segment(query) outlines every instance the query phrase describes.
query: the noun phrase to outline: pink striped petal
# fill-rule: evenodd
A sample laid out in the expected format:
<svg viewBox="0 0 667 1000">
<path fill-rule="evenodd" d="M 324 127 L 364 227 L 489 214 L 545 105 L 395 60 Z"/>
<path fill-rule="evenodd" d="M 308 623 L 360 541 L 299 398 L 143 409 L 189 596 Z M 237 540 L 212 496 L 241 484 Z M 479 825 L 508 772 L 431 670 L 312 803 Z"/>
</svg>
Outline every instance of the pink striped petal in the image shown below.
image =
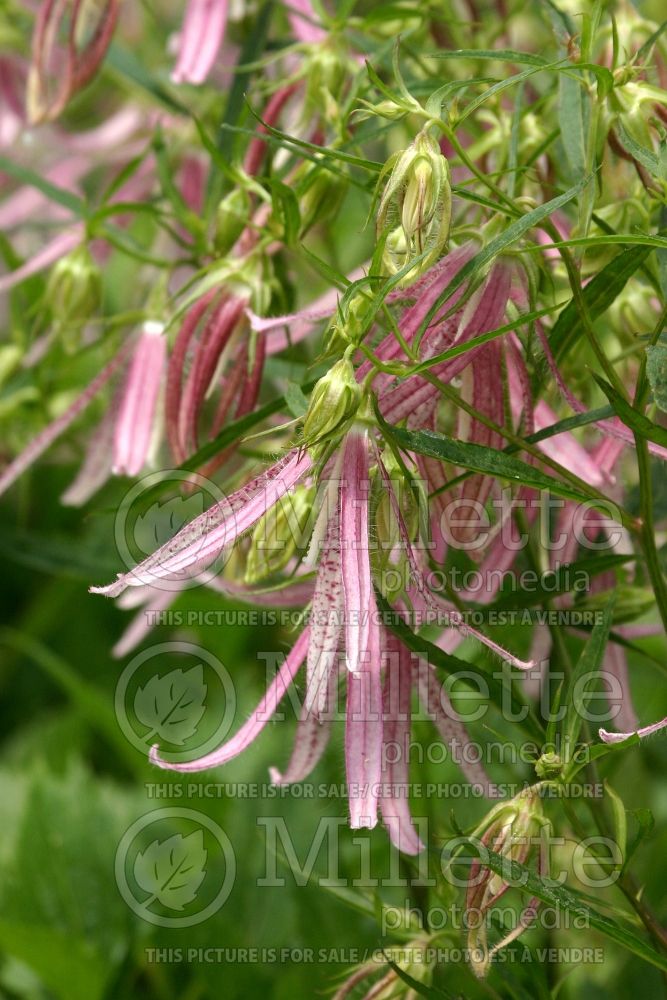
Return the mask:
<svg viewBox="0 0 667 1000">
<path fill-rule="evenodd" d="M 347 673 L 346 735 L 345 740 L 346 768 L 351 829 L 372 828 L 377 824 L 378 796 L 381 779 L 382 745 L 382 692 L 380 674 L 380 658 L 379 629 L 372 629 L 371 634 L 371 644 L 356 671 Z M 370 614 L 377 613 L 374 599 L 367 609 Z"/>
<path fill-rule="evenodd" d="M 172 74 L 172 82 L 179 83 L 201 84 L 206 80 L 214 65 L 225 35 L 228 12 L 228 0 L 189 0 L 183 23 L 180 39 L 178 59 Z"/>
<path fill-rule="evenodd" d="M 275 766 L 269 769 L 271 783 L 278 785 L 285 785 L 301 781 L 308 777 L 319 761 L 328 744 L 331 728 L 331 716 L 324 718 L 309 711 L 304 703 L 298 723 L 292 755 L 285 771 L 281 773 Z M 336 676 L 332 673 L 327 680 L 327 689 L 325 693 L 324 705 L 333 700 Z"/>
<path fill-rule="evenodd" d="M 154 432 L 157 404 L 166 364 L 167 346 L 163 324 L 148 320 L 144 325 L 132 358 L 122 396 L 115 428 L 113 448 L 113 472 L 117 475 L 135 476 L 140 472 L 146 461 Z"/>
<path fill-rule="evenodd" d="M 375 604 L 371 572 L 368 529 L 369 477 L 367 433 L 353 430 L 345 438 L 341 483 L 339 488 L 341 564 L 341 574 L 344 598 L 345 644 L 348 669 L 353 673 L 360 669 L 362 658 L 368 653 L 371 630 L 368 611 Z"/>
<path fill-rule="evenodd" d="M 324 548 L 320 558 L 311 610 L 311 629 L 307 660 L 307 683 L 305 705 L 307 711 L 314 711 L 317 715 L 324 709 L 329 683 L 329 678 L 337 667 L 339 642 L 342 629 L 343 597 L 341 575 L 341 556 L 339 535 L 338 512 L 336 509 L 329 520 Z"/>
<path fill-rule="evenodd" d="M 629 738 L 636 733 L 640 738 L 649 736 L 667 727 L 667 717 L 660 721 L 638 729 L 634 731 L 614 733 L 599 728 L 599 735 L 601 740 L 606 743 L 618 743 Z"/>
<path fill-rule="evenodd" d="M 125 346 L 102 370 L 70 407 L 33 439 L 20 455 L 11 462 L 0 476 L 0 495 L 7 490 L 32 463 L 43 454 L 86 408 L 97 394 L 125 361 L 127 357 L 128 345 Z"/>
<path fill-rule="evenodd" d="M 402 852 L 413 855 L 425 849 L 413 825 L 407 794 L 409 783 L 409 759 L 411 736 L 412 659 L 410 651 L 388 630 L 382 630 L 383 643 L 387 656 L 385 679 L 383 690 L 383 752 L 382 791 L 380 806 L 383 821 L 387 829 L 392 843 Z"/>
<path fill-rule="evenodd" d="M 89 588 L 91 592 L 116 597 L 128 587 L 148 584 L 155 586 L 159 580 L 168 580 L 172 583 L 192 578 L 215 561 L 222 551 L 259 520 L 312 466 L 310 455 L 293 450 L 283 459 L 243 488 L 190 522 L 169 541 L 127 574 L 120 574 L 115 582 L 106 586 Z"/>
</svg>

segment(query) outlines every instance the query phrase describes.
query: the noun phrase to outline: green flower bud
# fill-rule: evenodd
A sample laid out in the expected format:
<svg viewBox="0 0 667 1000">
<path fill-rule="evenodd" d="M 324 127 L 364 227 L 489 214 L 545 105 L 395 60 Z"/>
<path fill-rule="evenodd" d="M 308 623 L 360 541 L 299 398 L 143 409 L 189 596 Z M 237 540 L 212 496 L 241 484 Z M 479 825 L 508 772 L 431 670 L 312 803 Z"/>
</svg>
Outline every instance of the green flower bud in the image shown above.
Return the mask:
<svg viewBox="0 0 667 1000">
<path fill-rule="evenodd" d="M 82 246 L 69 253 L 55 264 L 48 279 L 46 294 L 48 303 L 55 323 L 60 330 L 67 331 L 67 327 L 79 329 L 98 308 L 101 300 L 101 278 L 99 270 L 86 247 Z M 75 344 L 66 344 L 69 348 L 74 349 Z"/>
<path fill-rule="evenodd" d="M 250 210 L 250 199 L 248 193 L 242 188 L 235 188 L 220 201 L 216 213 L 213 238 L 215 249 L 222 254 L 227 253 L 236 242 L 248 221 Z"/>
<path fill-rule="evenodd" d="M 298 485 L 292 492 L 284 497 L 268 511 L 257 523 L 253 532 L 247 559 L 245 578 L 246 584 L 253 585 L 284 569 L 299 549 L 304 548 L 307 529 L 316 492 L 314 487 Z"/>
<path fill-rule="evenodd" d="M 427 254 L 403 280 L 404 284 L 414 281 L 418 275 L 429 268 L 439 256 L 448 239 L 451 217 L 451 188 L 448 162 L 433 139 L 423 131 L 407 149 L 391 158 L 382 174 L 391 168 L 391 173 L 380 202 L 377 218 L 377 236 L 384 241 L 382 264 L 388 273 L 393 274 L 403 269 L 415 258 Z"/>
<path fill-rule="evenodd" d="M 563 762 L 557 753 L 550 751 L 542 755 L 535 764 L 535 768 L 537 775 L 540 779 L 551 779 L 556 778 L 561 774 L 563 766 Z"/>
<path fill-rule="evenodd" d="M 303 433 L 306 444 L 310 446 L 320 443 L 344 432 L 356 414 L 362 395 L 362 390 L 355 377 L 354 367 L 348 357 L 344 356 L 318 382 L 312 392 L 308 409 L 304 420 Z"/>
</svg>

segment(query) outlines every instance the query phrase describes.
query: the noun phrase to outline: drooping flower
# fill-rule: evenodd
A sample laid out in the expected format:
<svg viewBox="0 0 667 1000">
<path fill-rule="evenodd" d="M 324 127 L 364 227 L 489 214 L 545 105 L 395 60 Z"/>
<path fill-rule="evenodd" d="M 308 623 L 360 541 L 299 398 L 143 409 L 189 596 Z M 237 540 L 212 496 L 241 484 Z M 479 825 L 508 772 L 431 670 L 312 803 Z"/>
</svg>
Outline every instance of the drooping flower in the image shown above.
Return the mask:
<svg viewBox="0 0 667 1000">
<path fill-rule="evenodd" d="M 26 105 L 29 122 L 34 124 L 55 119 L 60 115 L 71 98 L 93 78 L 105 56 L 114 32 L 120 9 L 120 0 L 102 0 L 93 4 L 78 0 L 43 0 L 36 21 L 32 46 L 32 59 L 28 77 Z"/>
<path fill-rule="evenodd" d="M 179 40 L 178 58 L 172 74 L 173 83 L 203 84 L 213 68 L 224 39 L 227 25 L 229 0 L 188 0 Z"/>
</svg>

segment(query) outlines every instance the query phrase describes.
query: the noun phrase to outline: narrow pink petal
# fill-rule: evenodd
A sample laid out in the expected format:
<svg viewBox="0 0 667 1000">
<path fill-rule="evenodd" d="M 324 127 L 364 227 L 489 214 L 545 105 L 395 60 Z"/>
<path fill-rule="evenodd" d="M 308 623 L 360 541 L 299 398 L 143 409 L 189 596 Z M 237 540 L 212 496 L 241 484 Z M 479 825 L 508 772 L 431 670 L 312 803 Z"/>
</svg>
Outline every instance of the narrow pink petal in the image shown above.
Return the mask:
<svg viewBox="0 0 667 1000">
<path fill-rule="evenodd" d="M 245 750 L 259 735 L 277 708 L 305 658 L 308 641 L 308 629 L 304 629 L 252 715 L 231 739 L 215 750 L 201 758 L 185 763 L 170 763 L 160 758 L 158 745 L 152 747 L 149 755 L 151 762 L 164 769 L 187 773 L 204 770 L 224 764 Z"/>
<path fill-rule="evenodd" d="M 298 723 L 292 755 L 285 771 L 281 772 L 275 767 L 270 767 L 270 779 L 273 784 L 284 785 L 301 781 L 308 777 L 319 761 L 329 741 L 331 726 L 331 716 L 324 718 L 309 711 L 304 703 Z M 325 706 L 333 699 L 336 676 L 332 673 L 327 680 L 324 702 Z"/>
<path fill-rule="evenodd" d="M 125 361 L 127 356 L 128 345 L 126 345 L 102 370 L 70 407 L 33 439 L 20 455 L 11 462 L 0 476 L 0 495 L 8 489 L 16 480 L 63 433 L 86 408 L 92 400 Z"/>
<path fill-rule="evenodd" d="M 345 438 L 341 483 L 339 488 L 340 520 L 341 571 L 344 598 L 345 642 L 348 669 L 352 672 L 359 670 L 362 659 L 368 652 L 370 635 L 369 609 L 375 604 L 370 561 L 368 521 L 369 489 L 369 476 L 367 433 L 353 430 Z"/>
<path fill-rule="evenodd" d="M 660 721 L 638 729 L 633 731 L 627 732 L 612 733 L 603 729 L 599 729 L 599 735 L 602 741 L 606 743 L 617 743 L 629 738 L 636 733 L 640 738 L 649 736 L 667 727 L 667 717 Z"/>
<path fill-rule="evenodd" d="M 305 705 L 307 710 L 319 713 L 323 710 L 329 685 L 329 677 L 338 666 L 338 648 L 342 629 L 343 599 L 338 514 L 336 509 L 330 518 L 325 539 L 325 544 L 320 559 L 313 597 L 310 620 L 311 629 L 307 660 L 307 683 Z"/>
<path fill-rule="evenodd" d="M 112 656 L 117 659 L 122 658 L 139 646 L 150 633 L 154 627 L 153 622 L 155 614 L 168 609 L 178 597 L 178 592 L 169 590 L 155 590 L 150 588 L 148 595 L 142 595 L 144 605 L 126 628 L 111 650 Z"/>
<path fill-rule="evenodd" d="M 274 354 L 305 338 L 311 330 L 314 324 L 324 319 L 329 319 L 335 311 L 342 293 L 334 287 L 328 290 L 320 297 L 298 312 L 274 317 L 259 317 L 250 309 L 245 310 L 253 330 L 267 333 L 267 353 Z M 360 267 L 347 276 L 348 281 L 352 283 L 364 277 L 367 268 Z"/>
<path fill-rule="evenodd" d="M 409 786 L 409 760 L 411 737 L 412 658 L 409 650 L 388 630 L 382 630 L 383 643 L 387 656 L 383 694 L 383 751 L 382 792 L 380 803 L 382 818 L 393 844 L 401 851 L 412 855 L 420 853 L 424 847 L 413 825 L 407 794 Z"/>
<path fill-rule="evenodd" d="M 173 83 L 183 83 L 200 84 L 205 81 L 213 67 L 225 35 L 228 10 L 228 0 L 189 0 L 182 27 L 177 63 L 172 73 Z"/>
<path fill-rule="evenodd" d="M 308 454 L 294 450 L 246 486 L 193 520 L 154 553 L 127 574 L 120 574 L 115 582 L 107 586 L 90 588 L 91 592 L 116 597 L 129 586 L 154 585 L 161 579 L 180 581 L 191 578 L 210 566 L 223 550 L 260 519 L 311 467 L 313 461 Z"/>
<path fill-rule="evenodd" d="M 328 36 L 325 30 L 317 25 L 317 17 L 309 0 L 290 0 L 287 4 L 287 13 L 293 35 L 300 42 L 310 44 L 321 42 Z"/>
<path fill-rule="evenodd" d="M 61 503 L 66 506 L 79 507 L 86 503 L 111 476 L 111 457 L 116 418 L 116 409 L 113 402 L 90 437 L 83 462 L 74 480 L 60 497 Z"/>
<path fill-rule="evenodd" d="M 378 794 L 380 789 L 382 753 L 382 698 L 379 629 L 375 627 L 370 634 L 371 644 L 355 672 L 349 672 L 347 678 L 346 732 L 345 741 L 346 767 L 351 829 L 372 828 L 377 824 Z M 377 613 L 374 597 L 367 610 L 371 615 Z"/>
<path fill-rule="evenodd" d="M 119 475 L 135 476 L 141 471 L 147 459 L 155 427 L 157 403 L 164 376 L 167 352 L 167 344 L 163 324 L 148 320 L 144 325 L 132 358 L 122 396 L 114 434 L 113 457 L 113 473 Z"/>
<path fill-rule="evenodd" d="M 83 224 L 78 223 L 70 228 L 61 232 L 56 237 L 22 265 L 14 270 L 0 277 L 0 294 L 9 290 L 29 277 L 45 269 L 72 250 L 82 242 L 84 231 Z"/>
</svg>

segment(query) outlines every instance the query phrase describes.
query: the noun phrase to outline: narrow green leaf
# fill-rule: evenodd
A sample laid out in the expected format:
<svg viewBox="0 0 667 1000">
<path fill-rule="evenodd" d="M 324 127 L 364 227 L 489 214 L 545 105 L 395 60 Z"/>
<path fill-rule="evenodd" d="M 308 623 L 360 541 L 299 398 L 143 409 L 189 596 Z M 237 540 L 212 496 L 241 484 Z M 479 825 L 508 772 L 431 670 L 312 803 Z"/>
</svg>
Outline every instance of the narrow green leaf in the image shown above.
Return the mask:
<svg viewBox="0 0 667 1000">
<path fill-rule="evenodd" d="M 616 413 L 623 423 L 640 436 L 663 447 L 667 447 L 667 429 L 656 424 L 638 410 L 634 409 L 612 386 L 598 375 L 593 373 L 596 381 L 609 400 Z"/>
<path fill-rule="evenodd" d="M 582 82 L 572 77 L 562 74 L 559 78 L 559 95 L 558 116 L 561 134 L 561 139 L 570 170 L 570 175 L 575 178 L 583 175 L 586 168 L 586 108 L 584 104 L 584 93 Z"/>
<path fill-rule="evenodd" d="M 450 463 L 473 472 L 489 475 L 531 487 L 537 490 L 547 490 L 566 498 L 583 502 L 592 500 L 589 496 L 566 483 L 560 481 L 529 464 L 506 453 L 475 443 L 459 441 L 431 431 L 412 431 L 385 424 L 384 429 L 393 436 L 397 443 L 403 450 L 415 452 Z"/>
<path fill-rule="evenodd" d="M 510 62 L 518 64 L 543 67 L 549 65 L 548 60 L 540 56 L 532 54 L 509 49 L 490 50 L 486 49 L 459 49 L 459 50 L 435 52 L 422 54 L 422 58 L 430 58 L 442 60 L 461 59 L 475 59 Z"/>
<path fill-rule="evenodd" d="M 659 343 L 646 348 L 646 373 L 656 404 L 663 412 L 667 412 L 667 344 Z"/>
<path fill-rule="evenodd" d="M 559 910 L 578 914 L 587 919 L 587 925 L 597 930 L 626 949 L 659 968 L 667 971 L 667 955 L 661 954 L 645 939 L 637 935 L 634 931 L 603 915 L 582 901 L 577 894 L 554 880 L 538 875 L 525 866 L 516 861 L 512 861 L 493 851 L 489 850 L 484 853 L 483 864 L 509 883 Z"/>
<path fill-rule="evenodd" d="M 606 607 L 601 613 L 601 618 L 595 625 L 572 673 L 565 696 L 566 711 L 561 728 L 561 755 L 566 762 L 570 760 L 584 721 L 584 715 L 592 693 L 590 680 L 593 675 L 597 675 L 605 652 L 611 626 L 616 595 L 612 595 Z"/>
<path fill-rule="evenodd" d="M 83 200 L 71 192 L 52 183 L 38 173 L 0 154 L 0 171 L 13 177 L 20 182 L 38 190 L 50 200 L 66 208 L 79 218 L 85 218 L 87 209 Z"/>
<path fill-rule="evenodd" d="M 635 139 L 626 129 L 619 118 L 615 124 L 615 129 L 618 139 L 625 150 L 653 176 L 662 179 L 663 173 L 660 158 L 653 150 L 644 146 Z"/>
<path fill-rule="evenodd" d="M 621 252 L 586 284 L 582 291 L 588 314 L 593 321 L 608 309 L 623 289 L 629 279 L 644 262 L 650 252 L 650 247 L 638 246 Z M 560 314 L 551 332 L 550 345 L 555 357 L 562 357 L 583 332 L 583 324 L 576 303 L 573 299 Z"/>
<path fill-rule="evenodd" d="M 605 782 L 605 791 L 611 805 L 613 823 L 614 839 L 621 853 L 623 868 L 627 863 L 627 821 L 626 810 L 623 802 L 619 795 L 615 792 L 607 782 Z"/>
</svg>

